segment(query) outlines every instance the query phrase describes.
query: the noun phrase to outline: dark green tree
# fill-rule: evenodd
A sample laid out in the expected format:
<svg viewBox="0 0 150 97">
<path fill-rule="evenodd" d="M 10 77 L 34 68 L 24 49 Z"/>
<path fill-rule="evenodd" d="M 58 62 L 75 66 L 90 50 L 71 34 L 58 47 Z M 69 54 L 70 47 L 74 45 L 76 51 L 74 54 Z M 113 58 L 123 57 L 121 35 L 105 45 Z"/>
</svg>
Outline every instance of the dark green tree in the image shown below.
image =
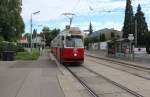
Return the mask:
<svg viewBox="0 0 150 97">
<path fill-rule="evenodd" d="M 127 0 L 126 5 L 125 16 L 123 30 L 123 38 L 128 38 L 128 34 L 134 34 L 134 20 L 133 11 L 131 3 L 131 0 Z"/>
<path fill-rule="evenodd" d="M 145 19 L 144 14 L 141 10 L 141 7 L 139 3 L 137 10 L 137 12 L 135 15 L 136 26 L 135 24 L 137 31 L 137 46 L 145 46 L 146 42 L 145 44 L 145 36 L 148 31 L 148 27 Z"/>
<path fill-rule="evenodd" d="M 106 41 L 105 34 L 103 32 L 101 35 L 101 40 L 102 42 Z"/>
<path fill-rule="evenodd" d="M 93 32 L 93 28 L 91 23 L 90 21 L 89 28 L 89 34 L 90 36 Z"/>
<path fill-rule="evenodd" d="M 46 46 L 50 46 L 51 41 L 59 34 L 60 30 L 61 29 L 56 29 L 56 28 L 52 30 L 49 29 L 49 27 L 44 27 L 42 31 L 43 31 L 43 35 L 41 36 L 45 37 L 46 42 Z"/>
<path fill-rule="evenodd" d="M 0 42 L 4 41 L 4 39 L 1 35 L 0 38 Z"/>
<path fill-rule="evenodd" d="M 1 0 L 0 3 L 0 28 L 1 36 L 7 41 L 16 41 L 21 35 L 24 31 L 24 24 L 23 20 L 21 16 L 21 0 Z"/>
<path fill-rule="evenodd" d="M 147 53 L 149 53 L 150 55 L 150 31 L 145 33 L 145 37 L 146 43 L 145 41 L 146 45 L 146 49 Z"/>
<path fill-rule="evenodd" d="M 92 38 L 92 39 L 94 43 L 99 42 L 99 37 L 97 36 L 93 37 Z"/>
<path fill-rule="evenodd" d="M 87 38 L 84 38 L 84 46 L 87 48 L 85 49 L 89 49 L 89 45 L 90 41 L 89 37 L 85 37 Z"/>
<path fill-rule="evenodd" d="M 34 28 L 32 38 L 35 38 L 37 35 L 37 30 L 35 29 Z"/>
<path fill-rule="evenodd" d="M 52 39 L 53 39 L 60 33 L 60 29 L 56 29 L 56 28 L 52 30 L 51 31 Z"/>
<path fill-rule="evenodd" d="M 49 46 L 50 44 L 51 39 L 52 41 L 51 34 L 50 32 L 52 31 L 48 28 L 50 27 L 43 27 L 42 33 L 41 33 L 43 37 L 45 37 L 46 46 Z"/>
<path fill-rule="evenodd" d="M 101 42 L 101 38 L 102 34 L 100 32 L 99 37 L 99 42 Z"/>
<path fill-rule="evenodd" d="M 100 33 L 99 37 L 100 39 L 99 38 L 100 42 L 102 42 L 106 41 L 105 34 L 104 33 Z"/>
</svg>

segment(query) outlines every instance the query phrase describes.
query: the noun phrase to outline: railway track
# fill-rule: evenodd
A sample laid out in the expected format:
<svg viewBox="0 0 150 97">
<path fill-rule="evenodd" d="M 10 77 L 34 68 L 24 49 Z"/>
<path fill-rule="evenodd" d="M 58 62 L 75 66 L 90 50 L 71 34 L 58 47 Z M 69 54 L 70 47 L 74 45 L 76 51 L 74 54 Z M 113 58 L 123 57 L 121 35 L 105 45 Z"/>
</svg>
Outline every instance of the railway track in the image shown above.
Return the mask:
<svg viewBox="0 0 150 97">
<path fill-rule="evenodd" d="M 96 58 L 100 60 L 96 60 L 95 57 L 89 56 L 87 56 L 92 58 L 88 58 L 88 60 L 92 61 L 105 66 L 115 69 L 120 70 L 124 72 L 126 72 L 132 74 L 132 75 L 140 77 L 147 80 L 150 80 L 150 72 L 149 68 L 144 68 L 146 67 L 143 68 L 138 66 L 126 64 L 125 63 L 115 62 L 110 60 L 106 60 L 105 58 L 105 60 L 98 58 Z"/>
<path fill-rule="evenodd" d="M 108 93 L 109 94 L 109 97 L 111 97 L 110 95 L 119 95 L 123 93 L 125 93 L 121 96 L 116 96 L 119 97 L 143 97 L 145 97 L 141 95 L 136 92 L 131 90 L 126 87 L 122 86 L 122 85 L 115 82 L 100 74 L 99 74 L 96 72 L 82 65 L 83 66 L 77 67 L 67 67 L 66 65 L 66 67 L 79 82 L 90 92 L 93 97 L 103 97 L 105 94 L 105 97 L 107 97 Z M 89 82 L 95 82 L 93 81 L 97 81 L 96 80 L 92 80 L 93 78 L 93 74 L 95 79 L 95 76 L 97 80 L 102 80 L 104 80 L 101 82 L 104 82 L 105 86 L 106 84 L 110 86 L 109 88 L 111 88 L 108 90 L 113 91 L 115 92 L 111 93 L 113 92 L 110 93 L 104 92 L 104 94 L 103 94 L 98 91 L 100 90 L 92 86 L 96 85 L 94 84 L 96 83 L 98 83 L 96 84 L 100 87 L 98 88 L 101 88 L 100 91 L 105 91 L 105 88 L 104 90 L 102 89 L 106 86 L 103 87 L 101 87 L 101 85 L 103 86 L 102 83 L 100 83 L 96 82 L 92 84 L 94 85 L 91 84 L 89 85 Z M 87 79 L 91 81 L 88 82 L 86 79 L 86 76 L 87 75 L 89 75 L 87 78 Z M 91 78 L 90 78 L 90 74 L 91 76 L 92 74 Z M 82 74 L 86 74 L 86 75 L 84 75 Z M 125 95 L 127 96 L 122 96 Z M 110 90 L 111 89 L 113 90 Z M 119 94 L 116 94 L 117 93 Z"/>
<path fill-rule="evenodd" d="M 80 82 L 86 89 L 93 97 L 99 97 L 98 94 L 94 93 L 96 92 L 94 91 L 82 80 L 73 72 L 70 68 L 66 66 L 67 70 Z"/>
</svg>

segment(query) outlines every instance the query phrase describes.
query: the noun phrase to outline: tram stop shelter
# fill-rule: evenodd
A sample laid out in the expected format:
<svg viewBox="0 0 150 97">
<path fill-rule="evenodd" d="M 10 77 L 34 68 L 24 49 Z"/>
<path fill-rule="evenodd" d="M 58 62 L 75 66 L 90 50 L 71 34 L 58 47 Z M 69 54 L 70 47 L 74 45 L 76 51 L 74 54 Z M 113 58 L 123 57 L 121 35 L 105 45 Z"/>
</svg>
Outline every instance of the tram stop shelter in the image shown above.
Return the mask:
<svg viewBox="0 0 150 97">
<path fill-rule="evenodd" d="M 112 40 L 107 42 L 108 46 L 107 55 L 111 57 L 127 58 L 130 58 L 132 54 L 132 57 L 134 53 L 133 52 L 133 42 L 128 39 L 119 39 L 117 40 Z"/>
</svg>

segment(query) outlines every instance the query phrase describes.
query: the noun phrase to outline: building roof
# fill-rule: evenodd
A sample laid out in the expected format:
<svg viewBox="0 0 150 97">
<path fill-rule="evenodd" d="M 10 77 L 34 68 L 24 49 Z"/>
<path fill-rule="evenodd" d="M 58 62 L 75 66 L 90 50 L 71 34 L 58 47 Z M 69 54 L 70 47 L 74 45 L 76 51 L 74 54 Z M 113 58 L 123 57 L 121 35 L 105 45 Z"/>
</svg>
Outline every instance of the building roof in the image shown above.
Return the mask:
<svg viewBox="0 0 150 97">
<path fill-rule="evenodd" d="M 115 35 L 115 36 L 118 35 L 121 37 L 122 37 L 122 32 L 114 29 L 113 28 L 109 29 L 110 28 L 105 28 L 94 32 L 89 36 L 94 37 L 96 37 L 100 35 L 100 33 L 105 33 L 106 35 L 105 34 L 106 38 L 108 34 L 110 37 L 109 33 L 110 35 L 112 31 Z"/>
<path fill-rule="evenodd" d="M 20 38 L 19 43 L 28 43 L 28 39 L 25 37 L 21 37 L 21 40 Z"/>
</svg>

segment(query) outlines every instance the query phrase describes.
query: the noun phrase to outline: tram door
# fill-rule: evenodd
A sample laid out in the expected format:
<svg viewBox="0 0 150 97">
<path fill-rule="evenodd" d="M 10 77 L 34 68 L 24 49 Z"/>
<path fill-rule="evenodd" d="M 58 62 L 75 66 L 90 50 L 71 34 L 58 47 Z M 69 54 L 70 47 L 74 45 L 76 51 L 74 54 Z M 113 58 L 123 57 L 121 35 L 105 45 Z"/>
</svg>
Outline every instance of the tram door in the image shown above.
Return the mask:
<svg viewBox="0 0 150 97">
<path fill-rule="evenodd" d="M 61 40 L 60 43 L 61 41 L 60 52 L 60 63 L 63 63 L 63 57 L 64 45 L 64 36 L 61 36 Z"/>
</svg>

